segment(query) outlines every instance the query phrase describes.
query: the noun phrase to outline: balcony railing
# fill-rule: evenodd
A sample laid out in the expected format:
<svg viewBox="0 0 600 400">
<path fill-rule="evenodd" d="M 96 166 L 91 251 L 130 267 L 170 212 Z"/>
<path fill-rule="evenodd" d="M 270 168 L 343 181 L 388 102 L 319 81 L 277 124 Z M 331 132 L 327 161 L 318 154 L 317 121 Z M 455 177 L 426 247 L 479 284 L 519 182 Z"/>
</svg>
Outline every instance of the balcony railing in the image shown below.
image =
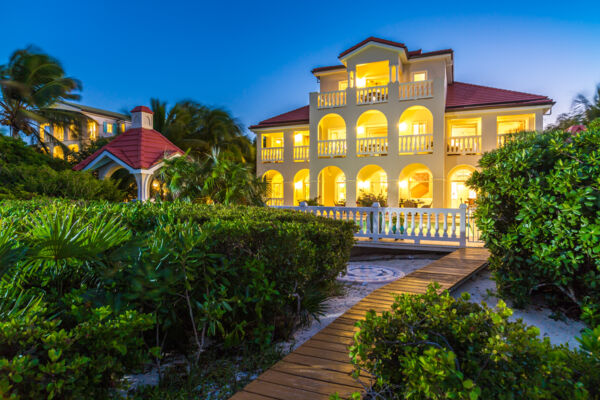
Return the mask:
<svg viewBox="0 0 600 400">
<path fill-rule="evenodd" d="M 330 108 L 341 107 L 346 105 L 346 90 L 340 90 L 336 91 L 324 92 L 318 94 L 317 103 L 317 107 L 320 109 Z"/>
<path fill-rule="evenodd" d="M 283 162 L 283 147 L 270 147 L 268 148 L 263 148 L 261 151 L 261 158 L 262 162 Z"/>
<path fill-rule="evenodd" d="M 294 161 L 308 161 L 309 159 L 309 146 L 294 146 L 293 153 Z"/>
<path fill-rule="evenodd" d="M 269 198 L 266 200 L 266 204 L 269 206 L 283 206 L 284 199 L 282 198 Z"/>
<path fill-rule="evenodd" d="M 377 155 L 383 155 L 388 153 L 388 141 L 387 137 L 373 137 L 369 138 L 363 138 L 357 139 L 357 155 L 368 155 L 372 156 Z"/>
<path fill-rule="evenodd" d="M 342 157 L 346 156 L 347 150 L 346 139 L 336 139 L 334 140 L 319 140 L 318 145 L 318 157 Z"/>
<path fill-rule="evenodd" d="M 388 101 L 388 86 L 387 85 L 383 86 L 378 86 L 362 88 L 357 88 L 357 105 L 369 104 L 382 103 Z"/>
<path fill-rule="evenodd" d="M 433 80 L 424 80 L 426 81 L 408 82 L 404 83 L 400 83 L 399 88 L 399 100 L 408 100 L 424 98 L 433 97 Z"/>
<path fill-rule="evenodd" d="M 433 134 L 419 134 L 415 135 L 399 135 L 399 154 L 412 154 L 433 153 Z"/>
<path fill-rule="evenodd" d="M 452 137 L 448 138 L 447 147 L 447 154 L 456 155 L 481 154 L 481 135 L 473 135 L 475 136 Z"/>
<path fill-rule="evenodd" d="M 498 148 L 502 147 L 508 142 L 511 140 L 512 140 L 512 135 L 514 135 L 510 133 L 507 133 L 503 134 L 498 134 L 497 137 L 497 146 Z"/>
</svg>

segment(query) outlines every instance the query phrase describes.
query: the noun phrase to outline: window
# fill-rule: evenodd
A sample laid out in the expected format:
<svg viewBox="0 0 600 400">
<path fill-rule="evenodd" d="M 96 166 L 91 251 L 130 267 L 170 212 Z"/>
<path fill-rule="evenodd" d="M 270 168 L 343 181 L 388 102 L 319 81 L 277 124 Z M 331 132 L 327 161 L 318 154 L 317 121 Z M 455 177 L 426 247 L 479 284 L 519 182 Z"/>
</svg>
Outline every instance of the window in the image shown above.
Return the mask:
<svg viewBox="0 0 600 400">
<path fill-rule="evenodd" d="M 64 126 L 54 125 L 53 130 L 53 135 L 56 140 L 62 141 L 66 140 L 64 138 Z"/>
<path fill-rule="evenodd" d="M 111 134 L 113 134 L 113 124 L 108 123 L 104 123 L 106 124 L 106 133 Z"/>
<path fill-rule="evenodd" d="M 53 157 L 56 158 L 64 159 L 64 153 L 62 147 L 61 147 L 58 145 L 53 147 Z"/>
<path fill-rule="evenodd" d="M 413 75 L 413 79 L 411 79 L 415 82 L 419 81 L 423 81 L 427 80 L 427 71 L 419 71 L 417 72 L 413 72 L 412 77 Z"/>
<path fill-rule="evenodd" d="M 41 124 L 39 127 L 39 131 L 40 141 L 42 142 L 46 140 L 50 131 L 50 125 L 48 124 Z"/>
<path fill-rule="evenodd" d="M 79 152 L 79 147 L 77 144 L 73 144 L 68 146 L 70 153 L 75 153 Z M 68 156 L 68 160 L 72 162 L 73 160 L 74 162 L 74 158 L 72 154 L 69 154 Z"/>
<path fill-rule="evenodd" d="M 500 134 L 516 133 L 517 132 L 527 131 L 531 129 L 531 125 L 534 125 L 535 118 L 535 114 L 529 114 L 527 115 L 498 116 L 497 121 L 497 133 Z"/>
<path fill-rule="evenodd" d="M 346 90 L 348 86 L 348 81 L 346 80 L 342 81 L 339 81 L 338 84 L 338 90 Z"/>
<path fill-rule="evenodd" d="M 414 135 L 423 134 L 427 133 L 427 126 L 426 121 L 419 121 L 417 122 L 413 122 L 413 126 L 412 124 L 413 129 L 413 133 Z"/>
<path fill-rule="evenodd" d="M 338 140 L 345 139 L 346 133 L 345 128 L 331 128 L 330 130 L 329 128 L 328 140 Z"/>
<path fill-rule="evenodd" d="M 481 118 L 471 118 L 469 119 L 463 119 L 451 120 L 449 123 L 449 132 L 451 137 L 456 137 L 475 136 L 480 135 L 481 127 Z"/>
<path fill-rule="evenodd" d="M 262 148 L 274 148 L 283 147 L 283 133 L 270 133 L 268 134 L 263 134 L 262 137 Z"/>
<path fill-rule="evenodd" d="M 121 123 L 120 126 L 120 131 L 121 133 L 125 132 L 126 128 L 126 124 L 125 123 Z"/>
<path fill-rule="evenodd" d="M 308 146 L 309 144 L 309 132 L 307 131 L 297 131 L 295 132 L 294 133 L 294 146 Z"/>
<path fill-rule="evenodd" d="M 97 123 L 94 121 L 89 121 L 88 124 L 88 131 L 89 139 L 92 140 L 96 140 L 97 138 Z"/>
<path fill-rule="evenodd" d="M 335 184 L 335 191 L 334 195 L 336 203 L 345 203 L 346 199 L 346 187 L 345 176 L 341 175 L 343 176 L 337 178 Z"/>
</svg>

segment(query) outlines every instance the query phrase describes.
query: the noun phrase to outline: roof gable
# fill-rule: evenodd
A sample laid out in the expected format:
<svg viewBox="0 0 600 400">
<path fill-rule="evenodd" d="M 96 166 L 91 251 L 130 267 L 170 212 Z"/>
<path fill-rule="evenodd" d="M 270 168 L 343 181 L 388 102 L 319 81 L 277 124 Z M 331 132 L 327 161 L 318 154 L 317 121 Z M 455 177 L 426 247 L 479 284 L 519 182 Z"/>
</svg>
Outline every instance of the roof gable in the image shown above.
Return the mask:
<svg viewBox="0 0 600 400">
<path fill-rule="evenodd" d="M 545 96 L 490 87 L 459 82 L 455 82 L 447 86 L 446 109 L 447 111 L 471 108 L 529 105 L 535 105 L 554 104 L 553 100 Z"/>
<path fill-rule="evenodd" d="M 371 44 L 378 44 L 383 45 L 386 47 L 392 47 L 396 48 L 400 50 L 402 49 L 406 50 L 405 44 L 375 37 L 370 37 L 340 53 L 338 57 L 340 59 L 354 52 L 363 47 L 367 46 Z"/>
<path fill-rule="evenodd" d="M 250 126 L 250 129 L 263 128 L 274 126 L 292 125 L 299 124 L 309 124 L 309 106 L 304 106 L 297 109 L 278 115 L 260 122 L 256 125 Z"/>
</svg>

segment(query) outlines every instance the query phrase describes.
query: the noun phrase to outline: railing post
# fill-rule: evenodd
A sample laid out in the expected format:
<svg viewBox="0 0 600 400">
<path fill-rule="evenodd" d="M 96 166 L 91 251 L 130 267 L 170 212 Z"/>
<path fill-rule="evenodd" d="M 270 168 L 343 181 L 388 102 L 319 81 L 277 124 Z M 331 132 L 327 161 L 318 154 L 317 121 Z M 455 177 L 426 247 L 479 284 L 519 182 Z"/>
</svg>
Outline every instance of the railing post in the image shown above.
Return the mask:
<svg viewBox="0 0 600 400">
<path fill-rule="evenodd" d="M 372 235 L 372 240 L 375 241 L 379 240 L 379 210 L 380 206 L 379 202 L 373 202 L 372 207 L 373 211 L 371 211 L 372 231 L 373 237 Z"/>
<path fill-rule="evenodd" d="M 466 204 L 462 204 L 459 206 L 460 220 L 460 225 L 459 230 L 460 228 L 459 234 L 460 232 L 459 241 L 459 246 L 462 248 L 466 247 L 466 214 L 467 208 Z"/>
</svg>

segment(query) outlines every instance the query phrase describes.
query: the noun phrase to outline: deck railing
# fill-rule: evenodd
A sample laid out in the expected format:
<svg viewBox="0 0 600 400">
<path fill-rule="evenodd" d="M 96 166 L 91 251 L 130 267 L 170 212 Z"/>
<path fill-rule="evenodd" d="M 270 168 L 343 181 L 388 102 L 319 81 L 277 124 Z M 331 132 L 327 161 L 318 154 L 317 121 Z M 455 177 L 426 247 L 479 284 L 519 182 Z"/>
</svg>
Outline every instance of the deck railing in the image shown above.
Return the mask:
<svg viewBox="0 0 600 400">
<path fill-rule="evenodd" d="M 497 134 L 497 146 L 498 148 L 503 147 L 506 143 L 512 139 L 513 134 L 510 133 L 500 134 L 501 133 Z"/>
<path fill-rule="evenodd" d="M 284 147 L 269 147 L 267 148 L 262 148 L 261 151 L 261 161 L 264 162 L 282 162 L 283 160 Z"/>
<path fill-rule="evenodd" d="M 408 100 L 424 98 L 433 97 L 433 80 L 424 80 L 426 81 L 408 82 L 404 83 L 400 83 L 399 88 L 399 100 Z"/>
<path fill-rule="evenodd" d="M 356 90 L 357 96 L 357 105 L 368 104 L 382 103 L 388 101 L 388 88 L 387 84 L 382 86 L 376 86 L 363 88 L 359 88 Z"/>
<path fill-rule="evenodd" d="M 308 161 L 309 159 L 309 146 L 294 146 L 293 151 L 293 155 L 294 161 Z"/>
<path fill-rule="evenodd" d="M 415 135 L 399 135 L 399 154 L 412 154 L 433 153 L 433 134 L 419 134 Z"/>
<path fill-rule="evenodd" d="M 266 204 L 269 206 L 283 206 L 284 199 L 282 198 L 269 198 L 266 200 Z"/>
<path fill-rule="evenodd" d="M 419 244 L 423 241 L 434 242 L 455 242 L 460 247 L 465 247 L 467 239 L 466 228 L 466 215 L 467 209 L 466 205 L 461 205 L 459 209 L 445 208 L 415 208 L 379 207 L 377 202 L 371 207 L 337 207 L 307 206 L 304 201 L 300 206 L 286 206 L 278 208 L 289 209 L 338 220 L 351 221 L 357 225 L 358 231 L 355 236 L 361 238 L 366 238 L 376 241 L 383 239 L 410 240 L 415 244 Z"/>
<path fill-rule="evenodd" d="M 481 135 L 474 135 L 472 136 L 452 137 L 448 138 L 447 147 L 447 154 L 456 155 L 477 154 L 481 154 L 482 149 L 481 142 Z"/>
<path fill-rule="evenodd" d="M 332 140 L 318 140 L 318 157 L 342 157 L 346 155 L 347 151 L 347 145 L 345 139 L 336 139 Z"/>
<path fill-rule="evenodd" d="M 318 94 L 317 101 L 317 107 L 320 109 L 330 108 L 341 107 L 346 105 L 346 90 L 340 90 L 336 91 L 324 92 Z"/>
<path fill-rule="evenodd" d="M 372 137 L 370 138 L 363 138 L 357 139 L 357 155 L 383 155 L 388 153 L 388 141 L 387 137 Z"/>
</svg>

